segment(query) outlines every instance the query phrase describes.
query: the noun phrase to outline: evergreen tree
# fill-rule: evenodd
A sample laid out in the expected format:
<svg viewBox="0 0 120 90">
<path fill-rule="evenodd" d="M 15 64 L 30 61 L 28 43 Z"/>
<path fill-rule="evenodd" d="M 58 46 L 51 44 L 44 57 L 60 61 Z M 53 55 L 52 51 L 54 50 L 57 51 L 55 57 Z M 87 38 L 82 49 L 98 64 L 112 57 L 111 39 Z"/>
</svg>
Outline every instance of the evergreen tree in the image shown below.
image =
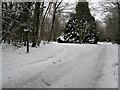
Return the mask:
<svg viewBox="0 0 120 90">
<path fill-rule="evenodd" d="M 58 37 L 58 42 L 62 42 L 73 43 L 95 43 L 95 45 L 98 41 L 98 36 L 96 24 L 94 17 L 90 14 L 90 11 L 88 6 L 88 2 L 78 2 L 78 4 L 76 6 L 76 12 L 75 14 L 71 14 L 70 16 L 70 20 L 67 22 L 64 33 L 63 34 L 59 39 Z M 64 40 L 62 39 L 61 41 L 61 37 L 65 39 Z"/>
</svg>

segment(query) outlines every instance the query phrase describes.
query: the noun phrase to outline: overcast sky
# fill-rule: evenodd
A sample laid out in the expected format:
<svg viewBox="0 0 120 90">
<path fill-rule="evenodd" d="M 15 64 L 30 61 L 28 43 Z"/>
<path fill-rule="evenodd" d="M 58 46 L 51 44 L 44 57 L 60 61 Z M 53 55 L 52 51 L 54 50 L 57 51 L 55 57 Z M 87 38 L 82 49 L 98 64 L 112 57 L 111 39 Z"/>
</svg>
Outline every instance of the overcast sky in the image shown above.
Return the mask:
<svg viewBox="0 0 120 90">
<path fill-rule="evenodd" d="M 90 7 L 91 13 L 95 17 L 95 19 L 102 21 L 103 19 L 106 15 L 105 13 L 103 14 L 102 10 L 103 11 L 103 7 L 100 5 L 101 2 L 115 2 L 119 0 L 87 0 L 89 2 L 89 7 Z M 63 0 L 63 2 L 69 2 L 69 3 L 74 3 L 79 1 L 85 1 L 85 0 Z M 74 7 L 75 8 L 74 4 L 72 7 Z M 93 9 L 94 7 L 95 9 Z M 73 11 L 72 9 L 71 11 Z M 119 1 L 120 1 L 120 0 Z"/>
<path fill-rule="evenodd" d="M 99 4 L 100 1 L 102 2 L 103 0 L 86 0 L 89 2 L 89 6 L 91 11 L 91 13 L 95 18 L 95 19 L 99 20 L 103 20 L 101 19 L 106 15 L 101 15 L 102 13 L 101 14 L 102 8 Z M 63 2 L 69 2 L 70 4 L 80 1 L 85 1 L 83 0 L 63 0 Z M 70 6 L 67 8 L 73 7 L 73 9 L 69 10 L 66 11 L 73 12 L 75 11 L 76 4 L 74 5 Z M 99 2 L 98 3 L 98 1 L 99 1 Z M 94 8 L 96 9 L 93 9 Z"/>
</svg>

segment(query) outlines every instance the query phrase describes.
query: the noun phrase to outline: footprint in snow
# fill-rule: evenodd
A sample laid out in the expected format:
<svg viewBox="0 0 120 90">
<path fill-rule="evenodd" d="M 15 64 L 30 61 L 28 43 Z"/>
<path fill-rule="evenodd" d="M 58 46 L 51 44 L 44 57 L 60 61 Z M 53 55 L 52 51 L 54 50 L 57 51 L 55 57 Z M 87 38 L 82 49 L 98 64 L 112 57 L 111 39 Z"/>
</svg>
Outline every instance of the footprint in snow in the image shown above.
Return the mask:
<svg viewBox="0 0 120 90">
<path fill-rule="evenodd" d="M 120 64 L 116 63 L 115 65 L 118 66 Z"/>
<path fill-rule="evenodd" d="M 12 82 L 11 78 L 9 76 L 8 78 L 9 82 Z"/>
<path fill-rule="evenodd" d="M 61 60 L 58 61 L 61 62 Z"/>
<path fill-rule="evenodd" d="M 49 57 L 47 58 L 53 58 L 51 57 L 53 56 Z"/>
<path fill-rule="evenodd" d="M 51 62 L 54 64 L 56 64 L 56 62 Z"/>
</svg>

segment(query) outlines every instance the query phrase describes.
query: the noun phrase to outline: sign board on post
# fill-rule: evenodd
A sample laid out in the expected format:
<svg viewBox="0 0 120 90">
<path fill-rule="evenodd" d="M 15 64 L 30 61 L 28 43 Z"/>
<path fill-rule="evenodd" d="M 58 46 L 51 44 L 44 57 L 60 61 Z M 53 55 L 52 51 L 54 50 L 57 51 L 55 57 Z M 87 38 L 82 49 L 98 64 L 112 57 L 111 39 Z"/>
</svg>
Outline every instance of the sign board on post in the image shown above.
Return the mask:
<svg viewBox="0 0 120 90">
<path fill-rule="evenodd" d="M 25 32 L 29 31 L 29 29 L 24 29 Z"/>
<path fill-rule="evenodd" d="M 29 53 L 29 35 L 28 37 L 29 33 L 28 35 L 29 31 L 29 29 L 24 29 L 24 32 L 26 32 L 27 40 L 27 53 Z"/>
</svg>

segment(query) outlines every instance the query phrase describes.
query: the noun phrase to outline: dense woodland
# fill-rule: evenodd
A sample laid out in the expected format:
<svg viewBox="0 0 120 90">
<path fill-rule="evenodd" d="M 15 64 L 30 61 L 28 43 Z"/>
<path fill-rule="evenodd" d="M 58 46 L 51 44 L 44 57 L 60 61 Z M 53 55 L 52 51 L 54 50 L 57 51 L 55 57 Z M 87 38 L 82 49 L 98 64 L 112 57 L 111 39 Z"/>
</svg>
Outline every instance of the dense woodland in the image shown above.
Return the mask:
<svg viewBox="0 0 120 90">
<path fill-rule="evenodd" d="M 110 41 L 114 43 L 120 43 L 119 41 L 120 37 L 120 23 L 118 23 L 120 20 L 119 15 L 120 17 L 120 2 L 112 2 L 104 3 L 106 2 L 101 3 L 101 5 L 104 9 L 103 14 L 107 12 L 106 17 L 105 17 L 103 22 L 104 22 L 106 26 L 104 27 L 100 24 L 102 24 L 99 20 L 95 20 L 95 17 L 91 14 L 88 2 L 77 2 L 73 4 L 75 5 L 74 10 L 76 12 L 69 12 L 65 10 L 69 9 L 67 10 L 72 9 L 74 8 L 65 8 L 67 7 L 73 5 L 62 1 L 58 2 L 44 2 L 46 1 L 40 2 L 2 2 L 2 42 L 15 45 L 22 44 L 29 47 L 29 43 L 31 43 L 31 46 L 34 47 L 39 46 L 42 40 L 44 44 L 49 42 L 51 41 L 55 41 L 67 43 L 93 43 L 97 44 L 98 41 Z M 95 10 L 95 7 L 91 9 Z"/>
</svg>

